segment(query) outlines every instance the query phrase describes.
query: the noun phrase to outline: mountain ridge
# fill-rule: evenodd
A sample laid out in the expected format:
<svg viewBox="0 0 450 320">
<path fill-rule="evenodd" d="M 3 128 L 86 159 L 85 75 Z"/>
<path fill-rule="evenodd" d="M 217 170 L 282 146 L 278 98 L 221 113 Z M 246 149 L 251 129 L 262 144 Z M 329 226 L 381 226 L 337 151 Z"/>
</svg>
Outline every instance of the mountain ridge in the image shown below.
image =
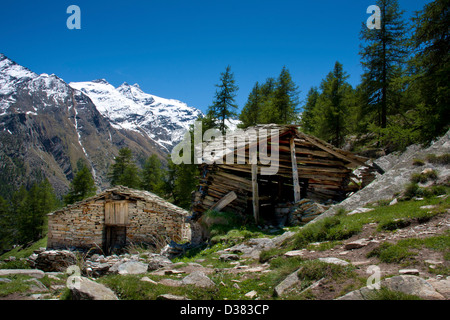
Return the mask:
<svg viewBox="0 0 450 320">
<path fill-rule="evenodd" d="M 79 160 L 87 164 L 95 178 L 96 184 L 100 189 L 108 186 L 107 173 L 112 162 L 121 147 L 130 147 L 138 164 L 142 164 L 150 155 L 155 154 L 164 161 L 171 147 L 170 143 L 165 145 L 151 137 L 148 132 L 138 125 L 132 128 L 113 121 L 103 115 L 99 108 L 88 95 L 74 88 L 56 75 L 38 74 L 0 54 L 0 159 L 2 164 L 0 168 L 0 195 L 8 197 L 23 184 L 28 186 L 44 177 L 48 178 L 58 195 L 63 195 L 68 189 L 69 184 L 74 175 Z M 120 89 L 124 91 L 129 89 L 131 94 L 136 94 L 138 85 L 132 87 L 126 84 Z M 162 130 L 165 140 L 171 133 L 166 130 Z M 156 125 L 152 125 L 153 135 L 157 138 Z M 120 114 L 127 119 L 126 113 Z"/>
</svg>

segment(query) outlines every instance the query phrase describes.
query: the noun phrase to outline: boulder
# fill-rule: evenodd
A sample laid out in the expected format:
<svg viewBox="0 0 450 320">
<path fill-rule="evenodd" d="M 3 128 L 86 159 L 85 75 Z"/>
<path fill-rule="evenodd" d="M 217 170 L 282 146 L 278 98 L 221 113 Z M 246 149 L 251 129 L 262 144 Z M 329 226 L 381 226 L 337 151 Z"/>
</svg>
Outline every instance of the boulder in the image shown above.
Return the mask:
<svg viewBox="0 0 450 320">
<path fill-rule="evenodd" d="M 148 258 L 147 257 L 148 266 L 148 270 L 150 271 L 159 269 L 170 265 L 174 263 L 171 260 L 165 256 L 157 254 L 153 254 L 153 255 Z"/>
<path fill-rule="evenodd" d="M 444 300 L 445 298 L 442 294 L 436 291 L 432 284 L 417 276 L 411 275 L 401 275 L 385 279 L 380 282 L 380 287 L 389 289 L 389 290 L 417 296 L 424 299 L 431 300 Z M 363 287 L 363 288 L 353 291 L 337 299 L 338 300 L 369 300 L 375 289 L 370 289 L 367 287 Z"/>
<path fill-rule="evenodd" d="M 118 266 L 118 273 L 122 275 L 133 274 L 139 274 L 146 273 L 148 270 L 148 265 L 141 262 L 135 261 L 130 261 L 123 263 Z"/>
<path fill-rule="evenodd" d="M 87 278 L 83 277 L 79 277 L 75 283 L 75 284 L 69 287 L 71 291 L 73 300 L 119 300 L 113 291 L 105 286 L 101 284 L 95 282 Z"/>
<path fill-rule="evenodd" d="M 285 278 L 281 283 L 276 286 L 274 290 L 274 294 L 276 297 L 280 297 L 284 294 L 291 288 L 301 283 L 298 277 L 298 273 L 300 270 L 300 268 Z"/>
<path fill-rule="evenodd" d="M 370 242 L 369 240 L 365 239 L 357 239 L 359 240 L 352 241 L 345 244 L 344 248 L 345 250 L 349 250 L 358 249 L 367 246 Z"/>
<path fill-rule="evenodd" d="M 202 272 L 198 271 L 195 271 L 181 280 L 182 284 L 185 285 L 193 285 L 197 287 L 204 288 L 213 288 L 216 286 L 214 282 Z"/>
</svg>

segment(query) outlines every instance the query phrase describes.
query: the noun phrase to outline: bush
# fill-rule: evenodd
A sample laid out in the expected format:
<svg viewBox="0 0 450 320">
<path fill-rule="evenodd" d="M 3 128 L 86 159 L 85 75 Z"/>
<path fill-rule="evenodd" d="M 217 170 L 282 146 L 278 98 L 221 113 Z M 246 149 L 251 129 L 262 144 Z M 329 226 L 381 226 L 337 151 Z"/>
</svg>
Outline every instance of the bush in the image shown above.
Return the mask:
<svg viewBox="0 0 450 320">
<path fill-rule="evenodd" d="M 436 180 L 437 178 L 437 173 L 435 170 L 431 170 L 424 173 L 417 173 L 412 175 L 410 181 L 413 183 L 425 183 L 429 180 Z"/>
<path fill-rule="evenodd" d="M 393 219 L 395 220 L 391 220 L 380 222 L 379 227 L 378 225 L 379 230 L 392 231 L 399 229 L 404 228 L 410 225 L 411 223 L 411 221 L 406 219 Z"/>
<path fill-rule="evenodd" d="M 431 154 L 427 155 L 427 161 L 434 164 L 440 164 L 445 165 L 450 164 L 450 154 L 448 153 L 438 156 Z"/>
<path fill-rule="evenodd" d="M 419 159 L 413 159 L 413 165 L 416 166 L 421 166 L 425 165 L 425 162 L 423 160 Z"/>
</svg>

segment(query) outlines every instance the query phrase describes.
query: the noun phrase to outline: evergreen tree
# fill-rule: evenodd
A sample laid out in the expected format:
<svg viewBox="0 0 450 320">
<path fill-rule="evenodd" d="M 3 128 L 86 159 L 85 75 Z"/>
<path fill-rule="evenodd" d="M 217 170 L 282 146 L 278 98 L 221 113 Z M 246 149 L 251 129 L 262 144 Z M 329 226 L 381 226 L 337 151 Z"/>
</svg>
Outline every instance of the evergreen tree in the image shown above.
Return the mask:
<svg viewBox="0 0 450 320">
<path fill-rule="evenodd" d="M 234 118 L 237 116 L 236 110 L 238 105 L 235 102 L 236 93 L 238 89 L 238 87 L 235 83 L 234 75 L 231 71 L 231 67 L 227 66 L 225 73 L 221 73 L 220 84 L 216 85 L 217 89 L 215 94 L 215 98 L 212 105 L 208 109 L 208 113 L 211 118 L 217 120 L 219 129 L 224 135 L 227 128 L 225 122 L 226 120 Z"/>
<path fill-rule="evenodd" d="M 412 48 L 417 52 L 410 64 L 414 74 L 412 78 L 411 90 L 408 92 L 412 94 L 418 93 L 419 97 L 417 120 L 417 128 L 421 134 L 422 140 L 430 140 L 435 137 L 444 134 L 449 128 L 450 120 L 450 91 L 447 86 L 450 82 L 450 35 L 449 31 L 450 11 L 450 2 L 447 0 L 436 0 L 424 6 L 423 10 L 417 13 L 413 20 L 415 28 L 412 38 Z"/>
<path fill-rule="evenodd" d="M 22 200 L 14 205 L 15 217 L 17 220 L 17 241 L 21 244 L 25 244 L 32 241 L 36 241 L 42 238 L 44 234 L 45 215 L 58 207 L 58 202 L 53 189 L 47 178 L 45 180 L 39 183 L 34 183 L 28 192 L 23 186 L 14 194 L 13 201 L 21 199 Z"/>
<path fill-rule="evenodd" d="M 162 165 L 161 162 L 155 154 L 151 155 L 146 161 L 143 166 L 142 175 L 142 189 L 146 190 L 161 196 L 164 194 L 164 185 Z"/>
<path fill-rule="evenodd" d="M 132 152 L 129 148 L 123 148 L 119 150 L 119 155 L 114 159 L 115 163 L 111 167 L 108 177 L 112 186 L 120 185 L 132 188 L 138 188 L 141 184 L 139 175 L 139 171 L 137 166 L 134 162 L 132 158 L 133 157 Z"/>
<path fill-rule="evenodd" d="M 378 0 L 376 4 L 380 7 L 381 13 L 381 29 L 368 29 L 364 22 L 361 33 L 361 38 L 364 42 L 360 52 L 361 58 L 361 62 L 365 71 L 362 77 L 362 84 L 364 88 L 366 100 L 366 108 L 365 112 L 370 115 L 376 114 L 375 118 L 366 120 L 369 123 L 375 120 L 380 128 L 386 128 L 387 124 L 387 117 L 390 110 L 395 108 L 391 97 L 396 93 L 392 90 L 391 85 L 395 78 L 398 77 L 404 63 L 406 52 L 405 46 L 406 44 L 406 26 L 402 19 L 403 11 L 400 11 L 397 0 Z"/>
<path fill-rule="evenodd" d="M 310 134 L 314 133 L 315 124 L 314 120 L 315 116 L 315 110 L 320 94 L 317 87 L 312 87 L 309 91 L 306 98 L 306 103 L 303 107 L 303 111 L 301 117 L 301 122 L 300 124 L 303 132 Z"/>
<path fill-rule="evenodd" d="M 97 188 L 96 188 L 94 179 L 90 171 L 86 165 L 82 164 L 76 174 L 73 180 L 70 185 L 68 194 L 64 197 L 64 201 L 66 205 L 75 203 L 91 196 L 94 196 L 96 193 Z"/>
<path fill-rule="evenodd" d="M 334 68 L 321 83 L 321 93 L 318 99 L 314 120 L 315 127 L 313 131 L 317 136 L 329 142 L 338 147 L 342 145 L 347 128 L 348 107 L 348 96 L 351 91 L 351 86 L 345 81 L 349 77 L 346 72 L 345 72 L 341 63 L 336 62 Z"/>
<path fill-rule="evenodd" d="M 293 81 L 289 72 L 287 68 L 283 67 L 277 81 L 273 96 L 273 105 L 268 108 L 277 110 L 273 113 L 279 117 L 275 123 L 284 124 L 290 124 L 298 120 L 298 112 L 297 107 L 299 103 L 298 100 L 298 88 Z"/>
<path fill-rule="evenodd" d="M 263 101 L 263 97 L 260 86 L 257 81 L 249 96 L 247 102 L 243 108 L 239 117 L 240 122 L 241 120 L 240 128 L 245 128 L 256 125 L 260 123 L 259 119 L 260 117 L 261 108 Z"/>
<path fill-rule="evenodd" d="M 11 219 L 9 209 L 9 205 L 7 201 L 5 200 L 0 196 L 0 252 L 4 249 L 8 247 L 12 244 L 12 240 Z"/>
</svg>

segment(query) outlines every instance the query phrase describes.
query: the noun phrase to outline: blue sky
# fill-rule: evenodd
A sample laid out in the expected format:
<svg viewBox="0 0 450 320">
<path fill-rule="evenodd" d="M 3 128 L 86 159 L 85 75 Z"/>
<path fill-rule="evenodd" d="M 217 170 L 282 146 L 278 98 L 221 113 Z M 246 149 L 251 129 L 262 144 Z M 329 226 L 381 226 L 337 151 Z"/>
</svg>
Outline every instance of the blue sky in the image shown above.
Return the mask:
<svg viewBox="0 0 450 320">
<path fill-rule="evenodd" d="M 338 60 L 350 76 L 348 81 L 353 85 L 358 85 L 362 71 L 359 59 L 359 34 L 362 25 L 370 15 L 365 12 L 368 6 L 375 4 L 375 0 L 308 1 L 298 0 L 230 0 L 226 1 L 178 0 L 119 1 L 49 0 L 32 1 L 16 0 L 2 3 L 0 15 L 0 51 L 13 60 L 37 73 L 54 73 L 66 81 L 85 81 L 104 78 L 116 87 L 125 82 L 139 84 L 144 91 L 163 97 L 177 99 L 205 111 L 212 101 L 221 72 L 230 65 L 240 89 L 236 100 L 241 110 L 256 81 L 263 82 L 269 77 L 277 77 L 283 66 L 287 67 L 301 92 L 300 98 L 304 99 L 311 86 L 317 86 Z M 74 4 L 81 8 L 81 30 L 69 30 L 65 25 L 70 15 L 66 13 L 67 7 Z M 407 18 L 415 11 L 420 10 L 430 0 L 398 0 Z"/>
</svg>

